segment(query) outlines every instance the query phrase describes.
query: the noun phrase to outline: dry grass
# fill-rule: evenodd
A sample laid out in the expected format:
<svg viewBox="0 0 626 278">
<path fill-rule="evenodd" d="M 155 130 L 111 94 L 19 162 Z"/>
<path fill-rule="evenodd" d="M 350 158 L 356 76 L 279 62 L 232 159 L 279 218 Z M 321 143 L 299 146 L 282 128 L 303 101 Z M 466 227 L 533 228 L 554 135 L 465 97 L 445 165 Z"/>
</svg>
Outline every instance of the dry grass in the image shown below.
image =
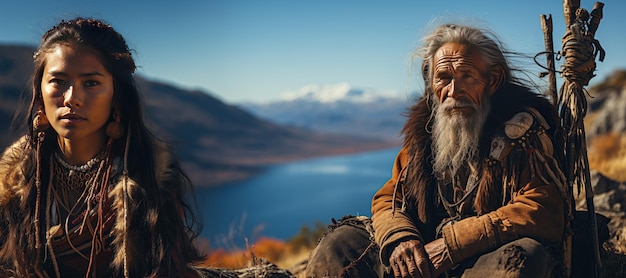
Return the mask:
<svg viewBox="0 0 626 278">
<path fill-rule="evenodd" d="M 306 225 L 302 226 L 299 232 L 291 238 L 285 241 L 264 237 L 249 245 L 244 248 L 233 248 L 229 250 L 222 248 L 210 251 L 206 260 L 200 265 L 220 269 L 240 269 L 255 266 L 255 262 L 259 262 L 261 258 L 266 261 L 283 269 L 288 270 L 297 277 L 304 277 L 304 267 L 310 253 L 315 247 L 318 241 L 326 230 L 326 225 L 319 222 L 312 227 Z M 211 245 L 206 243 L 207 246 Z"/>
<path fill-rule="evenodd" d="M 273 262 L 273 263 L 282 268 L 288 269 L 295 265 L 296 265 L 303 261 L 307 259 L 312 249 L 302 249 L 298 251 L 293 253 L 290 252 L 284 256 Z"/>
<path fill-rule="evenodd" d="M 236 250 L 228 251 L 224 249 L 219 249 L 211 252 L 205 261 L 199 265 L 201 266 L 219 269 L 229 269 L 234 270 L 247 268 L 253 266 L 262 259 L 282 269 L 290 271 L 297 278 L 304 277 L 304 267 L 309 255 L 313 248 L 308 246 L 304 247 L 300 246 L 296 248 L 288 242 L 286 242 L 270 238 L 261 238 L 255 243 L 251 245 L 245 250 Z"/>
<path fill-rule="evenodd" d="M 268 261 L 274 263 L 278 261 L 283 260 L 285 256 L 290 254 L 288 246 L 285 242 L 271 238 L 261 238 L 256 242 L 244 250 L 236 250 L 228 251 L 224 249 L 219 249 L 214 251 L 209 254 L 206 260 L 202 265 L 217 268 L 225 268 L 234 269 L 248 267 L 255 258 L 264 258 Z"/>
<path fill-rule="evenodd" d="M 607 177 L 618 182 L 626 182 L 626 136 L 621 134 L 611 133 L 596 135 L 591 141 L 588 150 L 588 155 L 590 167 L 591 170 L 595 170 Z"/>
</svg>

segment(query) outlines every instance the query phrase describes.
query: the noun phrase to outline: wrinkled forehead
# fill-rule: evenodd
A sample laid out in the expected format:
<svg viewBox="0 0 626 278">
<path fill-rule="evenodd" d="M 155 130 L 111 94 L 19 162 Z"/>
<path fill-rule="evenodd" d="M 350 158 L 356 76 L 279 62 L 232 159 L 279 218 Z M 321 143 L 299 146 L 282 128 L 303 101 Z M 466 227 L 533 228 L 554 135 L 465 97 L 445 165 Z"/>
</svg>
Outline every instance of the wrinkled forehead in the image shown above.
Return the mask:
<svg viewBox="0 0 626 278">
<path fill-rule="evenodd" d="M 468 70 L 475 71 L 478 73 L 485 73 L 487 69 L 485 61 L 484 61 L 480 51 L 474 47 L 470 47 L 464 44 L 458 43 L 446 43 L 438 49 L 433 57 L 433 62 L 435 71 L 442 70 Z"/>
</svg>

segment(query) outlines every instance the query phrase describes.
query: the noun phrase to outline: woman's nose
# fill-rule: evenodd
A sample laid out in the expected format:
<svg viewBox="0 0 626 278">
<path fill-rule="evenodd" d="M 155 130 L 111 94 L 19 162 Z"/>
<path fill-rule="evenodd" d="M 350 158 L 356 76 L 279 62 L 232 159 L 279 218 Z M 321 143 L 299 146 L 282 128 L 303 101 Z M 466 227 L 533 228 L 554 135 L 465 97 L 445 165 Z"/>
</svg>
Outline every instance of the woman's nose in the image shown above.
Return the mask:
<svg viewBox="0 0 626 278">
<path fill-rule="evenodd" d="M 80 92 L 76 88 L 74 85 L 70 85 L 64 94 L 64 106 L 72 108 L 73 107 L 77 107 L 81 106 L 82 102 L 81 103 Z"/>
</svg>

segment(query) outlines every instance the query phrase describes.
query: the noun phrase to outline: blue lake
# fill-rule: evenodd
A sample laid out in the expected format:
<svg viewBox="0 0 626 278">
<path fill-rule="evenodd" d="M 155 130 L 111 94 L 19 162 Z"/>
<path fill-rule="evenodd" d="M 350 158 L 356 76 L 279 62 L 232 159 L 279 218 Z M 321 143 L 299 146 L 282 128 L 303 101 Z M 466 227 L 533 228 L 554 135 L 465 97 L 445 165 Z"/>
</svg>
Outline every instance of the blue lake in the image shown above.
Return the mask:
<svg viewBox="0 0 626 278">
<path fill-rule="evenodd" d="M 346 214 L 371 216 L 370 206 L 373 195 L 390 177 L 393 161 L 399 149 L 394 148 L 376 151 L 306 160 L 269 167 L 263 173 L 250 179 L 217 187 L 196 189 L 196 197 L 204 224 L 204 228 L 201 237 L 208 239 L 213 247 L 225 247 L 233 243 L 240 244 L 247 238 L 251 243 L 262 236 L 270 237 L 284 240 L 296 235 L 303 225 L 313 226 L 317 222 L 327 225 L 332 217 L 337 219 Z"/>
</svg>

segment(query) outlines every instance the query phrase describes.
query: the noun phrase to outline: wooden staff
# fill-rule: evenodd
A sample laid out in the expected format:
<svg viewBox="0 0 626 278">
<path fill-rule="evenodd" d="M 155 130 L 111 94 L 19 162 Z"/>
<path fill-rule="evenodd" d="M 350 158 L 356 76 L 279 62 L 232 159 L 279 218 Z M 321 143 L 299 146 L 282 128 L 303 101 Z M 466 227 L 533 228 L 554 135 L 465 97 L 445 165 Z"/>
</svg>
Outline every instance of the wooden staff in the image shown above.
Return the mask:
<svg viewBox="0 0 626 278">
<path fill-rule="evenodd" d="M 579 193 L 583 185 L 585 190 L 588 218 L 592 232 L 592 242 L 594 250 L 594 276 L 599 277 L 602 264 L 600 256 L 600 249 L 596 216 L 593 199 L 594 195 L 591 185 L 584 124 L 583 120 L 587 110 L 587 104 L 584 86 L 588 85 L 590 79 L 594 76 L 596 55 L 600 54 L 599 60 L 603 61 L 605 52 L 594 37 L 602 17 L 603 2 L 596 2 L 590 15 L 585 9 L 580 8 L 580 0 L 564 0 L 563 4 L 565 24 L 567 28 L 562 40 L 562 47 L 559 53 L 565 60 L 561 73 L 564 81 L 557 99 L 552 32 L 552 16 L 541 15 L 541 20 L 547 56 L 547 68 L 550 80 L 548 93 L 551 98 L 552 102 L 560 113 L 562 125 L 566 133 L 566 147 L 565 151 L 567 162 L 566 174 L 568 186 L 566 193 L 572 194 L 575 183 Z M 566 201 L 570 210 L 568 214 L 568 220 L 572 220 L 575 208 L 570 194 Z M 571 269 L 571 257 L 565 257 L 567 275 L 569 276 Z M 571 250 L 571 236 L 566 236 L 564 250 Z"/>
<path fill-rule="evenodd" d="M 595 277 L 599 276 L 602 263 L 600 257 L 600 249 L 596 216 L 593 199 L 594 195 L 590 179 L 584 123 L 583 121 L 587 110 L 587 103 L 584 86 L 588 85 L 590 79 L 594 76 L 596 55 L 600 52 L 600 61 L 604 60 L 604 52 L 599 43 L 594 37 L 600 21 L 604 4 L 596 2 L 591 15 L 584 9 L 580 7 L 580 0 L 564 0 L 564 15 L 567 28 L 562 40 L 561 56 L 565 59 L 561 74 L 564 79 L 559 98 L 561 118 L 566 134 L 566 139 L 568 167 L 566 174 L 571 191 L 576 184 L 579 193 L 584 185 L 588 215 L 588 220 L 591 225 L 592 237 L 592 242 L 594 250 L 594 273 Z"/>
<path fill-rule="evenodd" d="M 553 34 L 552 36 L 553 28 L 552 19 L 551 15 L 542 15 L 541 18 L 542 29 L 544 34 L 544 42 L 546 50 L 546 57 L 547 61 L 546 65 L 548 70 L 549 82 L 549 87 L 547 93 L 555 107 L 558 107 L 558 102 L 556 80 L 556 74 L 554 53 L 553 46 Z"/>
</svg>

